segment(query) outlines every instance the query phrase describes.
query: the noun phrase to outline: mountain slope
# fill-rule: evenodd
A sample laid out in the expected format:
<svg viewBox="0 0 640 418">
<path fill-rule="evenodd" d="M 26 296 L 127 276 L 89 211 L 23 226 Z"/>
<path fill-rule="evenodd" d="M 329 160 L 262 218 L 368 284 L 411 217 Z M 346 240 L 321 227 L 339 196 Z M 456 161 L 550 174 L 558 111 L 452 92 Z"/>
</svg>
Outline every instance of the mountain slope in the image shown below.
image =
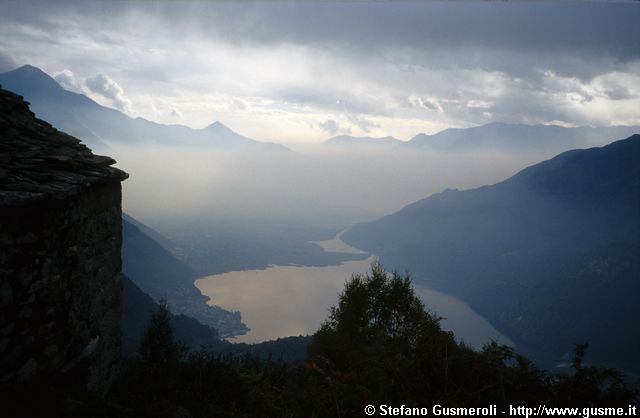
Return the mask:
<svg viewBox="0 0 640 418">
<path fill-rule="evenodd" d="M 31 108 L 38 117 L 47 120 L 59 129 L 83 140 L 90 148 L 100 150 L 106 147 L 105 141 L 126 142 L 130 144 L 153 142 L 167 145 L 200 146 L 216 148 L 267 151 L 288 151 L 283 145 L 257 141 L 240 135 L 218 122 L 203 129 L 196 130 L 180 125 L 167 125 L 155 123 L 142 118 L 132 118 L 116 110 L 100 105 L 86 96 L 65 90 L 55 80 L 38 68 L 26 65 L 15 70 L 0 74 L 0 83 L 3 87 L 23 96 L 31 103 Z"/>
<path fill-rule="evenodd" d="M 459 296 L 487 318 L 525 351 L 540 359 L 560 361 L 576 342 L 590 341 L 589 360 L 640 370 L 636 353 L 640 351 L 640 337 L 635 330 L 635 318 L 640 317 L 640 307 L 636 297 L 640 288 L 640 134 L 601 148 L 570 151 L 524 170 L 504 182 L 467 191 L 448 190 L 412 204 L 398 212 L 371 223 L 359 225 L 343 234 L 343 240 L 354 246 L 379 255 L 386 267 L 413 272 L 415 278 L 431 286 Z"/>
<path fill-rule="evenodd" d="M 145 293 L 127 277 L 123 275 L 123 290 L 122 337 L 122 351 L 125 356 L 131 356 L 136 354 L 139 342 L 147 327 L 152 314 L 160 308 L 152 297 Z M 195 319 L 182 315 L 172 315 L 171 323 L 175 338 L 191 349 L 197 350 L 203 347 L 218 347 L 221 343 L 216 330 L 202 324 Z"/>
<path fill-rule="evenodd" d="M 241 334 L 246 331 L 246 326 L 241 322 L 240 313 L 227 311 L 217 307 L 206 306 L 207 297 L 203 296 L 194 285 L 194 281 L 198 276 L 194 271 L 171 255 L 168 251 L 133 224 L 123 219 L 123 240 L 122 247 L 123 273 L 130 278 L 133 282 L 157 301 L 166 296 L 173 313 L 183 314 L 197 319 L 204 324 L 217 329 L 222 337 Z"/>
<path fill-rule="evenodd" d="M 450 152 L 498 151 L 515 152 L 531 152 L 558 153 L 571 149 L 605 145 L 616 139 L 627 137 L 636 133 L 640 133 L 640 126 L 620 126 L 592 128 L 588 127 L 567 128 L 551 125 L 531 125 L 517 124 L 492 123 L 469 128 L 454 128 L 446 129 L 433 135 L 420 134 L 403 144 L 404 149 L 423 149 Z"/>
</svg>

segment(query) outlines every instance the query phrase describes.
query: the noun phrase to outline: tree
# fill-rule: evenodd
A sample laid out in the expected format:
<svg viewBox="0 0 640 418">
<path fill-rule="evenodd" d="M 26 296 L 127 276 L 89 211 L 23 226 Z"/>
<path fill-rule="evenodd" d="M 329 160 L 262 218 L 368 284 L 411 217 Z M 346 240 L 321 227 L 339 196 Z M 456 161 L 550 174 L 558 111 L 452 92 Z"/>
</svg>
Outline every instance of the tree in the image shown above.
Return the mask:
<svg viewBox="0 0 640 418">
<path fill-rule="evenodd" d="M 339 363 L 348 361 L 355 349 L 369 347 L 373 344 L 391 345 L 404 351 L 414 349 L 423 334 L 440 334 L 439 318 L 426 311 L 420 299 L 416 296 L 409 276 L 402 276 L 396 273 L 387 273 L 379 263 L 372 263 L 371 272 L 364 275 L 356 274 L 346 283 L 344 291 L 340 294 L 338 305 L 331 308 L 329 317 L 315 334 L 310 349 L 310 356 L 324 355 Z M 334 351 L 346 348 L 346 352 L 339 354 Z M 328 346 L 338 344 L 332 349 Z"/>
<path fill-rule="evenodd" d="M 358 413 L 363 405 L 384 401 L 389 404 L 424 405 L 440 404 L 457 406 L 527 402 L 545 395 L 543 376 L 530 362 L 513 352 L 511 348 L 493 343 L 480 352 L 455 341 L 453 333 L 441 330 L 439 317 L 428 311 L 415 293 L 409 276 L 386 272 L 379 263 L 373 263 L 369 274 L 355 275 L 347 282 L 336 307 L 331 308 L 329 317 L 315 334 L 309 348 L 309 363 L 321 383 L 317 387 L 317 393 L 332 395 L 323 402 L 336 416 L 347 416 Z"/>
<path fill-rule="evenodd" d="M 159 305 L 158 311 L 151 316 L 148 326 L 141 340 L 138 352 L 141 360 L 150 363 L 166 363 L 179 361 L 184 355 L 186 351 L 184 346 L 175 340 L 171 326 L 171 315 L 166 298 L 162 298 Z"/>
<path fill-rule="evenodd" d="M 347 282 L 336 306 L 331 308 L 329 317 L 314 335 L 309 350 L 309 361 L 340 402 L 335 402 L 336 416 L 348 411 L 354 412 L 368 401 L 381 400 L 402 402 L 409 399 L 424 400 L 424 382 L 434 387 L 432 394 L 440 393 L 445 387 L 449 358 L 464 349 L 457 345 L 451 333 L 441 330 L 438 317 L 427 311 L 415 293 L 409 276 L 386 272 L 378 262 L 372 264 L 371 271 L 364 275 L 355 275 Z M 425 382 L 415 372 L 420 370 L 428 372 Z"/>
</svg>

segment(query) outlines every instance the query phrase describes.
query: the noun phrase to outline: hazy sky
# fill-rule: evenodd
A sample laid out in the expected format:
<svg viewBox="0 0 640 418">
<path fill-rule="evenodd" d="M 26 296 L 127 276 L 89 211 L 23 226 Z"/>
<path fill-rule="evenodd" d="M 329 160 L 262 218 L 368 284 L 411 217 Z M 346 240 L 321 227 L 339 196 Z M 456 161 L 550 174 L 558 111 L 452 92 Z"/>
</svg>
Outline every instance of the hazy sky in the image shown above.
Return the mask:
<svg viewBox="0 0 640 418">
<path fill-rule="evenodd" d="M 379 136 L 393 135 L 405 140 L 420 132 L 433 133 L 447 127 L 466 127 L 494 121 L 578 125 L 640 124 L 640 2 L 439 2 L 401 1 L 297 2 L 263 1 L 258 2 L 186 1 L 38 2 L 22 1 L 0 1 L 0 72 L 28 63 L 44 69 L 69 89 L 85 93 L 101 103 L 157 122 L 185 124 L 199 129 L 218 119 L 240 133 L 257 139 L 281 141 L 318 141 L 336 134 Z"/>
</svg>

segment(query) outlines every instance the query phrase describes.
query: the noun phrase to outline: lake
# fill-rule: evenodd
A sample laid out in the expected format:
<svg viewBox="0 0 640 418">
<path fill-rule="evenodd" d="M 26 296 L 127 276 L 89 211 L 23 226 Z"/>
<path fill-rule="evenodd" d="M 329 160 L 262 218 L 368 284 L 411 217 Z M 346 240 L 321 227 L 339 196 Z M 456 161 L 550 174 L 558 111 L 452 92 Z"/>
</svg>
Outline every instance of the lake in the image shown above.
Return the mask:
<svg viewBox="0 0 640 418">
<path fill-rule="evenodd" d="M 247 334 L 235 337 L 230 341 L 253 343 L 289 336 L 312 334 L 328 316 L 329 308 L 336 303 L 346 280 L 356 273 L 365 274 L 376 257 L 364 260 L 348 261 L 339 265 L 318 267 L 310 266 L 273 266 L 260 270 L 237 271 L 200 278 L 194 284 L 205 295 L 212 299 L 208 303 L 229 310 L 241 311 L 243 322 L 251 329 Z M 414 285 L 417 293 L 429 310 L 444 318 L 441 323 L 443 329 L 454 331 L 457 338 L 477 348 L 493 339 L 501 343 L 513 345 L 512 341 L 498 332 L 488 321 L 476 313 L 464 302 L 450 295 L 419 285 Z M 339 233 L 334 239 L 315 242 L 327 251 L 351 253 L 363 252 L 342 242 Z"/>
</svg>

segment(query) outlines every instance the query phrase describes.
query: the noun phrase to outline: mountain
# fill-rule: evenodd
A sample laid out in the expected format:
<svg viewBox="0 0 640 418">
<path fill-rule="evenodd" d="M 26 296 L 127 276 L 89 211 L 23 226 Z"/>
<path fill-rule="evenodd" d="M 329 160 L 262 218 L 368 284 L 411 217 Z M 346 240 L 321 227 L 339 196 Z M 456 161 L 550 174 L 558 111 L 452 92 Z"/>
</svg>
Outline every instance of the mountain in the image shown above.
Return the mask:
<svg viewBox="0 0 640 418">
<path fill-rule="evenodd" d="M 351 148 L 360 149 L 364 148 L 387 149 L 393 148 L 403 143 L 400 140 L 391 136 L 381 137 L 357 137 L 346 135 L 341 135 L 330 138 L 322 144 L 329 146 L 343 148 Z"/>
<path fill-rule="evenodd" d="M 456 153 L 465 152 L 506 152 L 510 153 L 531 152 L 547 155 L 552 155 L 572 149 L 605 145 L 617 139 L 627 137 L 640 132 L 640 126 L 584 127 L 568 128 L 552 125 L 530 125 L 520 124 L 491 123 L 469 128 L 449 128 L 432 135 L 422 133 L 415 136 L 409 141 L 402 141 L 390 136 L 380 138 L 370 137 L 357 137 L 346 135 L 335 136 L 325 141 L 322 145 L 343 149 L 425 150 Z"/>
<path fill-rule="evenodd" d="M 519 350 L 551 365 L 565 360 L 574 343 L 590 342 L 587 360 L 640 372 L 637 354 L 640 350 L 640 336 L 636 329 L 640 311 L 637 296 L 640 289 L 640 145 L 640 134 L 600 148 L 569 151 L 526 169 L 498 184 L 465 191 L 448 190 L 412 204 L 393 214 L 373 222 L 361 224 L 345 232 L 341 238 L 351 245 L 381 256 L 382 263 L 388 268 L 412 272 L 414 279 L 434 288 L 459 296 L 515 342 Z"/>
<path fill-rule="evenodd" d="M 159 306 L 152 297 L 145 293 L 127 277 L 123 275 L 122 320 L 122 351 L 125 356 L 131 356 L 136 354 L 139 342 L 147 327 L 152 314 L 158 310 Z M 181 314 L 171 316 L 171 325 L 176 339 L 191 349 L 197 350 L 203 347 L 217 347 L 222 344 L 215 329 L 204 325 L 193 318 Z"/>
<path fill-rule="evenodd" d="M 168 251 L 133 224 L 123 218 L 123 235 L 122 252 L 123 274 L 127 276 L 143 291 L 151 296 L 155 301 L 159 301 L 162 297 L 166 297 L 173 313 L 194 317 L 205 325 L 215 328 L 222 337 L 243 334 L 247 328 L 241 321 L 240 312 L 230 312 L 218 307 L 205 305 L 209 298 L 203 296 L 194 285 L 194 281 L 198 278 L 198 274 L 175 257 Z"/>
<path fill-rule="evenodd" d="M 408 149 L 423 149 L 448 152 L 503 151 L 510 152 L 539 152 L 555 154 L 571 149 L 605 145 L 617 139 L 627 137 L 636 133 L 640 133 L 640 127 L 636 126 L 588 127 L 567 128 L 551 125 L 531 125 L 517 124 L 491 123 L 485 125 L 468 128 L 454 128 L 446 129 L 433 135 L 418 134 L 402 146 Z"/>
<path fill-rule="evenodd" d="M 170 252 L 171 252 L 175 249 L 176 245 L 174 242 L 157 231 L 148 226 L 123 212 L 122 216 L 123 220 L 133 225 L 139 229 L 143 233 L 154 241 L 159 244 L 165 249 Z"/>
<path fill-rule="evenodd" d="M 31 109 L 38 117 L 48 121 L 61 130 L 81 139 L 92 149 L 102 150 L 107 147 L 106 142 L 125 142 L 131 144 L 153 142 L 168 145 L 194 146 L 229 149 L 265 151 L 288 151 L 287 147 L 277 144 L 257 141 L 240 135 L 218 122 L 203 129 L 196 130 L 182 125 L 164 125 L 141 118 L 132 118 L 117 110 L 102 106 L 84 95 L 65 90 L 51 77 L 36 67 L 26 65 L 15 70 L 0 74 L 0 83 L 3 87 L 23 96 L 31 105 Z"/>
</svg>

